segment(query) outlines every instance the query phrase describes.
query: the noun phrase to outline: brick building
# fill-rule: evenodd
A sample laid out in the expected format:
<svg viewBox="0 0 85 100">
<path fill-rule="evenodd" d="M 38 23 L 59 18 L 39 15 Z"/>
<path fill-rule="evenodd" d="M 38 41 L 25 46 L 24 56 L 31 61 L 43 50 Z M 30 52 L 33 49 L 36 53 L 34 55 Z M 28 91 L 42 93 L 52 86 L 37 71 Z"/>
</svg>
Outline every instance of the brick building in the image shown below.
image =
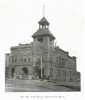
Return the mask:
<svg viewBox="0 0 85 100">
<path fill-rule="evenodd" d="M 76 57 L 73 57 L 69 56 L 69 53 L 63 50 L 58 46 L 54 46 L 54 42 L 55 38 L 53 34 L 50 32 L 49 27 L 50 23 L 47 21 L 45 17 L 44 17 L 38 22 L 39 26 L 39 28 L 32 36 L 33 40 L 34 41 L 29 44 L 19 44 L 18 46 L 14 46 L 10 48 L 11 52 L 8 57 L 9 58 L 11 59 L 7 60 L 6 58 L 6 63 L 8 60 L 9 64 L 8 68 L 7 69 L 7 64 L 6 67 L 6 76 L 9 77 L 13 77 L 15 75 L 28 75 L 28 76 L 41 78 L 41 74 L 44 79 L 52 79 L 57 81 L 58 82 L 75 81 L 76 81 L 76 77 L 77 73 L 76 68 Z M 42 70 L 41 68 L 42 65 Z M 41 73 L 42 71 L 42 75 Z"/>
</svg>

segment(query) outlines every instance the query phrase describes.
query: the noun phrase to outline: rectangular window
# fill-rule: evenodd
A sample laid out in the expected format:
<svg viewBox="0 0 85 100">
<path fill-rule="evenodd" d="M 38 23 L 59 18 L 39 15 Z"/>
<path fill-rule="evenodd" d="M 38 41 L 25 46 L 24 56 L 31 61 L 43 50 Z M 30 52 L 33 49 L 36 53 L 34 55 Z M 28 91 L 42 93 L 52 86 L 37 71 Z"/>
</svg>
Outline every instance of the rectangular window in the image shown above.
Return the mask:
<svg viewBox="0 0 85 100">
<path fill-rule="evenodd" d="M 30 57 L 28 57 L 28 62 L 30 62 Z"/>
<path fill-rule="evenodd" d="M 69 68 L 70 66 L 70 60 L 69 62 Z"/>
<path fill-rule="evenodd" d="M 68 62 L 68 68 L 69 66 L 69 60 Z"/>
<path fill-rule="evenodd" d="M 14 62 L 14 56 L 12 56 L 12 62 Z"/>
<path fill-rule="evenodd" d="M 56 62 L 58 65 L 58 58 L 56 56 Z"/>
<path fill-rule="evenodd" d="M 62 59 L 62 65 L 65 65 L 65 59 Z"/>
<path fill-rule="evenodd" d="M 62 63 L 62 59 L 60 57 L 59 59 L 59 65 L 63 64 Z"/>
<path fill-rule="evenodd" d="M 26 62 L 26 58 L 25 57 L 24 62 Z"/>
<path fill-rule="evenodd" d="M 63 71 L 63 76 L 66 76 L 67 75 L 67 71 Z"/>
<path fill-rule="evenodd" d="M 59 62 L 59 58 L 55 59 L 57 60 L 57 64 L 61 64 Z"/>
<path fill-rule="evenodd" d="M 58 82 L 62 82 L 62 79 L 58 79 Z"/>
<path fill-rule="evenodd" d="M 60 75 L 60 69 L 59 71 L 59 77 Z"/>
<path fill-rule="evenodd" d="M 38 38 L 38 42 L 41 43 L 43 42 L 43 38 Z"/>
<path fill-rule="evenodd" d="M 71 70 L 70 72 L 70 78 L 71 76 Z"/>
<path fill-rule="evenodd" d="M 23 57 L 21 54 L 20 59 L 21 63 L 23 61 L 22 57 Z"/>
<path fill-rule="evenodd" d="M 52 39 L 50 39 L 50 45 L 52 45 Z"/>
<path fill-rule="evenodd" d="M 24 59 L 20 59 L 21 63 L 23 60 Z"/>
<path fill-rule="evenodd" d="M 17 56 L 15 56 L 15 62 L 17 62 Z"/>
<path fill-rule="evenodd" d="M 27 60 L 26 58 L 28 57 L 25 55 L 24 56 L 24 62 L 28 61 Z"/>
<path fill-rule="evenodd" d="M 74 63 L 74 67 L 76 67 L 76 63 Z"/>
<path fill-rule="evenodd" d="M 70 68 L 71 66 L 71 61 L 70 63 Z"/>
</svg>

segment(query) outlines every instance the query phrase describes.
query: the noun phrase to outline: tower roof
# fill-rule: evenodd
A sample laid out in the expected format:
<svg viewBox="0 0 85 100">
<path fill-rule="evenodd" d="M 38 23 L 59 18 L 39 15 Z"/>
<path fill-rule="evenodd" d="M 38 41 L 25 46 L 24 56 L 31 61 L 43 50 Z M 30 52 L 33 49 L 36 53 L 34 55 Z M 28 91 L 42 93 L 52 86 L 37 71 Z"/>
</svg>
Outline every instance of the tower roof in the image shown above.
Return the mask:
<svg viewBox="0 0 85 100">
<path fill-rule="evenodd" d="M 44 16 L 38 23 L 42 25 L 44 23 L 46 23 L 48 26 L 50 24 Z"/>
<path fill-rule="evenodd" d="M 40 29 L 35 32 L 32 36 L 33 38 L 39 36 L 49 36 L 54 39 L 55 39 L 55 38 L 51 32 L 47 29 L 46 28 L 44 29 Z"/>
</svg>

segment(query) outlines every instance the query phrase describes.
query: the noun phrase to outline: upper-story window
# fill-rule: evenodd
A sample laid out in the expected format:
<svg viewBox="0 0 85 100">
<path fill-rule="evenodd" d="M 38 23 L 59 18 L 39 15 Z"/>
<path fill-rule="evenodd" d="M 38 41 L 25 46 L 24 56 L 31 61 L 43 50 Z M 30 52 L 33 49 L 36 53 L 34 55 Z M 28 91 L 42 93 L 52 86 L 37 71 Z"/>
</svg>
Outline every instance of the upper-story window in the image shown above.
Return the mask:
<svg viewBox="0 0 85 100">
<path fill-rule="evenodd" d="M 70 72 L 70 78 L 71 76 L 71 70 Z"/>
<path fill-rule="evenodd" d="M 24 58 L 24 62 L 26 62 L 26 58 Z"/>
<path fill-rule="evenodd" d="M 76 63 L 74 63 L 74 67 L 76 67 Z"/>
<path fill-rule="evenodd" d="M 12 56 L 12 62 L 14 62 L 14 56 Z"/>
<path fill-rule="evenodd" d="M 59 71 L 59 77 L 60 75 L 60 69 Z"/>
<path fill-rule="evenodd" d="M 32 61 L 31 60 L 29 55 L 28 58 L 28 62 Z"/>
<path fill-rule="evenodd" d="M 64 59 L 62 59 L 62 65 L 66 65 L 66 60 Z"/>
<path fill-rule="evenodd" d="M 49 40 L 52 41 L 52 39 Z"/>
<path fill-rule="evenodd" d="M 50 37 L 50 45 L 52 45 L 52 39 Z"/>
<path fill-rule="evenodd" d="M 43 42 L 43 38 L 38 38 L 38 43 L 42 43 Z"/>
<path fill-rule="evenodd" d="M 17 62 L 17 56 L 15 56 L 15 62 Z"/>
<path fill-rule="evenodd" d="M 21 57 L 20 61 L 22 62 L 23 60 Z"/>
<path fill-rule="evenodd" d="M 67 75 L 67 71 L 64 70 L 63 72 L 63 76 L 66 76 Z"/>
</svg>

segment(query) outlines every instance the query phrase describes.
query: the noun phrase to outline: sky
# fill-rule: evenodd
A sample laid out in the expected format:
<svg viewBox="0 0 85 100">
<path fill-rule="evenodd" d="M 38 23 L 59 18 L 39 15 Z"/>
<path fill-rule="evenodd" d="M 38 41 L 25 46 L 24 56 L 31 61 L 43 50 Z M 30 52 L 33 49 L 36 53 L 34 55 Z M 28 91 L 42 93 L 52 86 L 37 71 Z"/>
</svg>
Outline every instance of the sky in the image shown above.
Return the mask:
<svg viewBox="0 0 85 100">
<path fill-rule="evenodd" d="M 16 0 L 4 0 L 6 1 L 2 0 L 4 1 L 0 1 L 0 40 L 1 52 L 0 52 L 3 59 L 1 59 L 2 63 L 4 63 L 4 54 L 6 53 L 10 53 L 10 50 L 11 46 L 16 46 L 20 43 L 29 43 L 33 41 L 32 37 L 31 36 L 36 32 L 39 27 L 38 22 L 43 16 L 43 5 L 45 5 L 45 16 L 47 20 L 48 20 L 50 24 L 49 29 L 51 32 L 56 38 L 55 43 L 56 41 L 57 46 L 66 51 L 68 51 L 70 56 L 76 56 L 77 58 L 77 70 L 81 72 L 81 71 L 85 72 L 83 70 L 84 62 L 83 57 L 84 59 L 84 0 Z"/>
</svg>

